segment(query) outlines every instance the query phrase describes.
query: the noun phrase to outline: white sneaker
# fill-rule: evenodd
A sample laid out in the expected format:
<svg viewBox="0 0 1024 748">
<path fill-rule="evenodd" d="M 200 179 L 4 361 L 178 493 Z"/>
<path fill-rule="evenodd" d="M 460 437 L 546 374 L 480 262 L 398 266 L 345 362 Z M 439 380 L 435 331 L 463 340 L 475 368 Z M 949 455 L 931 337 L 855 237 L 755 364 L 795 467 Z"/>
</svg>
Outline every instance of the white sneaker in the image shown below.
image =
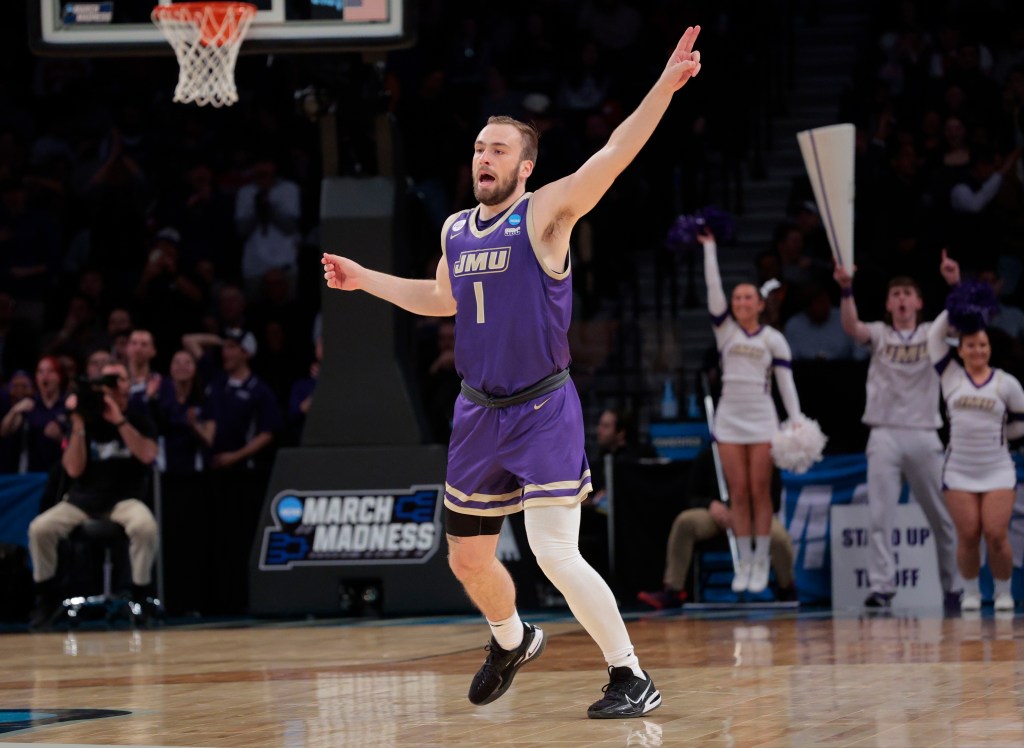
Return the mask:
<svg viewBox="0 0 1024 748">
<path fill-rule="evenodd" d="M 770 565 L 768 560 L 755 559 L 751 569 L 749 583 L 746 590 L 753 593 L 761 593 L 767 586 L 769 577 Z"/>
<path fill-rule="evenodd" d="M 1007 592 L 1001 592 L 995 596 L 994 603 L 994 610 L 1002 612 L 1015 610 L 1015 602 L 1011 594 Z"/>
<path fill-rule="evenodd" d="M 749 587 L 752 570 L 751 562 L 747 561 L 740 561 L 735 570 L 734 578 L 732 582 L 732 592 L 739 593 L 746 591 Z"/>
<path fill-rule="evenodd" d="M 981 597 L 979 593 L 969 593 L 965 592 L 961 599 L 960 606 L 961 612 L 965 611 L 970 612 L 979 611 L 981 607 Z"/>
</svg>

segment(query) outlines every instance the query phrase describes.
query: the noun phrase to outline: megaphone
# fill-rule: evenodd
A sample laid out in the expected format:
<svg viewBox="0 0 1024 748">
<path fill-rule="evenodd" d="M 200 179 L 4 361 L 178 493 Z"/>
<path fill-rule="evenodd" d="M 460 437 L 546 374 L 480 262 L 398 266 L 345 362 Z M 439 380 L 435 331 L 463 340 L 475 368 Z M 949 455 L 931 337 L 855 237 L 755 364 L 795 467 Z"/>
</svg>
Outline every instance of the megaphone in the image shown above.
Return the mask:
<svg viewBox="0 0 1024 748">
<path fill-rule="evenodd" d="M 822 127 L 799 132 L 797 136 L 803 159 L 811 183 L 821 219 L 836 263 L 847 268 L 852 267 L 854 255 L 853 242 L 853 209 L 855 189 L 854 174 L 855 144 L 855 126 L 847 123 Z"/>
</svg>

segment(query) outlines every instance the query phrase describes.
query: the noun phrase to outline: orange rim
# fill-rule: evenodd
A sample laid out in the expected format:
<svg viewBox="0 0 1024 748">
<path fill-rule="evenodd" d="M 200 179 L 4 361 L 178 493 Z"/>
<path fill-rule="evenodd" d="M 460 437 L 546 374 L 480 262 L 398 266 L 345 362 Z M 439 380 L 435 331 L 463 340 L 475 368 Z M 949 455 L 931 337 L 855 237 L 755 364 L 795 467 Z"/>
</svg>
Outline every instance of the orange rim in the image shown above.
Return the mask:
<svg viewBox="0 0 1024 748">
<path fill-rule="evenodd" d="M 256 5 L 250 3 L 228 2 L 187 2 L 168 5 L 159 5 L 154 8 L 152 13 L 154 20 L 167 21 L 193 21 L 199 25 L 201 43 L 208 46 L 222 46 L 233 41 L 240 22 L 244 19 L 254 16 L 258 9 Z"/>
</svg>

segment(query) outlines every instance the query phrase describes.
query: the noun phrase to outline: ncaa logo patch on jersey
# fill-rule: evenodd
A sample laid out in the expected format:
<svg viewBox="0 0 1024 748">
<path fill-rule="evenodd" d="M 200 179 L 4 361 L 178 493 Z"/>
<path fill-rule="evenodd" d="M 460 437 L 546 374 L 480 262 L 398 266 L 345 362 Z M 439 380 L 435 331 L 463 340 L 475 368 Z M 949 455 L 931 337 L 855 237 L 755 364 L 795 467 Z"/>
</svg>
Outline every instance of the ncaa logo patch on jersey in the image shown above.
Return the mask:
<svg viewBox="0 0 1024 748">
<path fill-rule="evenodd" d="M 510 247 L 463 251 L 453 266 L 453 273 L 455 277 L 470 275 L 496 273 L 503 272 L 509 268 Z"/>
<path fill-rule="evenodd" d="M 509 225 L 514 227 L 519 225 L 523 219 L 518 213 L 514 213 L 506 220 Z"/>
</svg>

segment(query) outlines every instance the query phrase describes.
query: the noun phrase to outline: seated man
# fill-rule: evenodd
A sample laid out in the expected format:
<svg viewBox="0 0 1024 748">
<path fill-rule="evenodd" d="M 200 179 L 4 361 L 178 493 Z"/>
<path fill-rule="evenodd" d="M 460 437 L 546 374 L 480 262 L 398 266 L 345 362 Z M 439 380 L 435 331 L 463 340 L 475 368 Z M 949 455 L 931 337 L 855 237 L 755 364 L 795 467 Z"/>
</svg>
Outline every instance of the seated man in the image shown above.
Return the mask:
<svg viewBox="0 0 1024 748">
<path fill-rule="evenodd" d="M 635 421 L 630 413 L 616 408 L 606 408 L 600 415 L 596 430 L 596 443 L 599 451 L 590 459 L 592 488 L 592 494 L 583 502 L 583 506 L 591 506 L 599 512 L 607 512 L 607 496 L 605 482 L 604 457 L 610 453 L 616 461 L 634 461 L 645 458 L 657 458 L 657 452 L 649 445 L 639 443 L 636 434 Z"/>
<path fill-rule="evenodd" d="M 675 518 L 668 538 L 663 590 L 637 593 L 639 600 L 659 610 L 681 605 L 687 598 L 685 587 L 696 542 L 708 540 L 725 535 L 730 523 L 730 509 L 721 501 L 711 447 L 705 447 L 695 459 L 691 469 L 686 495 L 687 508 Z M 776 599 L 782 601 L 793 601 L 797 599 L 793 572 L 794 552 L 788 532 L 777 517 L 773 516 L 771 527 L 770 555 L 777 582 Z M 772 491 L 777 512 L 780 492 L 775 470 Z"/>
<path fill-rule="evenodd" d="M 108 517 L 124 527 L 129 540 L 132 583 L 131 600 L 145 606 L 145 588 L 149 585 L 158 539 L 158 529 L 153 513 L 140 499 L 144 494 L 150 466 L 157 457 L 156 428 L 143 413 L 128 410 L 130 384 L 127 368 L 122 363 L 109 363 L 100 370 L 106 382 L 92 385 L 89 392 L 70 395 L 66 401 L 71 426 L 61 463 L 71 482 L 65 498 L 36 517 L 29 526 L 29 542 L 37 599 L 31 622 L 32 628 L 44 628 L 52 624 L 61 610 L 61 596 L 55 580 L 58 542 L 91 517 Z"/>
</svg>

